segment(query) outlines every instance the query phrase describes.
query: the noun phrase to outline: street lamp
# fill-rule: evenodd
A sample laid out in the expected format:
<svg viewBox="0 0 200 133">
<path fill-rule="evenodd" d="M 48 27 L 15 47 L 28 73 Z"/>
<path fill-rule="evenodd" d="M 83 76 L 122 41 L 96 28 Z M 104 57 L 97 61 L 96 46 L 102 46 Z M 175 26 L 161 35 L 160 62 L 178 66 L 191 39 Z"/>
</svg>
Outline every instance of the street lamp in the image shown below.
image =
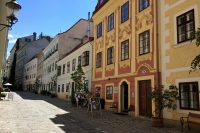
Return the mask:
<svg viewBox="0 0 200 133">
<path fill-rule="evenodd" d="M 16 23 L 18 20 L 16 16 L 17 16 L 17 14 L 21 8 L 21 6 L 15 1 L 17 0 L 12 0 L 10 1 L 5 4 L 8 9 L 8 14 L 7 18 L 8 24 L 2 24 L 0 23 L 1 26 L 4 26 L 0 31 L 7 27 L 11 29 L 12 25 Z"/>
</svg>

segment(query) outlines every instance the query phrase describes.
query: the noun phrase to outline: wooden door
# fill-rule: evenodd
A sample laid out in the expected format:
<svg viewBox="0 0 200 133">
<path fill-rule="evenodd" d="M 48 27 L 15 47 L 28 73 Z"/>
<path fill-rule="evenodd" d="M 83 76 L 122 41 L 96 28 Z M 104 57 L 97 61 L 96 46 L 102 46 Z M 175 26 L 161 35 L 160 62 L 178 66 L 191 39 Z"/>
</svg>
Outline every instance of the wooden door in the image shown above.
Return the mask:
<svg viewBox="0 0 200 133">
<path fill-rule="evenodd" d="M 148 116 L 152 114 L 152 107 L 151 92 L 151 80 L 142 80 L 144 81 L 139 81 L 139 115 L 142 116 Z"/>
</svg>

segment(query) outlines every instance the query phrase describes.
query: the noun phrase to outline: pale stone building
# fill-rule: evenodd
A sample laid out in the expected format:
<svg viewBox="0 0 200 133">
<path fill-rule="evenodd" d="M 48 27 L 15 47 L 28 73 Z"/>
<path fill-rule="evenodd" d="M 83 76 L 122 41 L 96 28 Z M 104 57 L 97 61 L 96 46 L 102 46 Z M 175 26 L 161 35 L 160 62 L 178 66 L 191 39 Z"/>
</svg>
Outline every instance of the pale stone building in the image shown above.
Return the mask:
<svg viewBox="0 0 200 133">
<path fill-rule="evenodd" d="M 62 59 L 57 62 L 57 65 L 60 71 L 58 72 L 57 85 L 57 94 L 59 98 L 69 100 L 73 90 L 75 93 L 76 89 L 75 84 L 71 78 L 71 74 L 75 71 L 78 65 L 81 65 L 84 73 L 85 73 L 84 78 L 85 76 L 85 81 L 84 81 L 90 92 L 91 90 L 92 72 L 92 51 L 93 39 L 91 39 L 86 42 L 80 44 L 76 47 L 70 52 Z"/>
<path fill-rule="evenodd" d="M 36 35 L 36 33 L 29 37 L 33 37 L 31 38 L 26 38 L 28 37 L 18 39 L 16 43 L 18 43 L 18 49 L 16 51 L 16 60 L 15 77 L 15 84 L 17 88 L 21 89 L 23 88 L 24 70 L 24 65 L 37 54 L 43 49 L 50 43 L 51 39 L 49 36 L 44 36 L 40 35 L 40 36 L 37 40 Z"/>
<path fill-rule="evenodd" d="M 33 91 L 35 88 L 35 84 L 34 86 L 37 76 L 37 72 L 38 60 L 35 56 L 34 58 L 29 61 L 29 62 L 24 65 L 24 84 L 23 82 L 24 88 L 23 86 L 24 90 Z"/>
</svg>

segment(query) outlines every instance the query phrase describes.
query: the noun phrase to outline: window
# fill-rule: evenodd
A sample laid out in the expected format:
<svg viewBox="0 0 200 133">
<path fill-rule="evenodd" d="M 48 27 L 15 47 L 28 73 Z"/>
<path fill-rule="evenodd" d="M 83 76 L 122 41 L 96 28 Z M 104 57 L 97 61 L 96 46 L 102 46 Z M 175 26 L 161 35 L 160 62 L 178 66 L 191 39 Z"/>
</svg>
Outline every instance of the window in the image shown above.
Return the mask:
<svg viewBox="0 0 200 133">
<path fill-rule="evenodd" d="M 121 23 L 122 23 L 128 20 L 129 18 L 129 1 L 127 1 L 123 6 L 122 4 L 121 11 Z"/>
<path fill-rule="evenodd" d="M 180 83 L 179 86 L 180 103 L 180 108 L 182 109 L 195 110 L 199 110 L 199 94 L 198 83 L 196 82 L 192 82 L 190 83 Z"/>
<path fill-rule="evenodd" d="M 83 55 L 82 66 L 88 66 L 89 64 L 89 51 L 85 51 L 84 53 L 83 51 Z"/>
<path fill-rule="evenodd" d="M 62 92 L 64 92 L 64 84 L 62 84 Z"/>
<path fill-rule="evenodd" d="M 65 74 L 65 64 L 63 64 L 63 74 Z"/>
<path fill-rule="evenodd" d="M 97 26 L 97 38 L 98 38 L 102 36 L 102 22 L 100 22 Z"/>
<path fill-rule="evenodd" d="M 58 66 L 57 71 L 57 75 L 60 76 L 61 74 L 61 66 Z"/>
<path fill-rule="evenodd" d="M 100 68 L 102 64 L 102 52 L 98 52 L 100 53 L 97 53 L 96 62 L 96 68 Z"/>
<path fill-rule="evenodd" d="M 78 59 L 78 65 L 82 66 L 81 65 L 81 58 L 83 57 L 79 56 Z"/>
<path fill-rule="evenodd" d="M 113 98 L 113 86 L 107 86 L 106 89 L 106 99 L 108 100 L 112 100 Z"/>
<path fill-rule="evenodd" d="M 71 72 L 70 71 L 70 62 L 67 62 L 67 73 Z"/>
<path fill-rule="evenodd" d="M 67 83 L 66 86 L 66 92 L 69 92 L 70 83 Z"/>
<path fill-rule="evenodd" d="M 194 10 L 192 10 L 190 11 L 185 13 L 177 17 L 177 39 L 178 43 L 184 42 L 190 40 L 194 38 L 195 29 L 195 25 Z"/>
<path fill-rule="evenodd" d="M 54 62 L 52 65 L 52 73 L 54 70 Z"/>
<path fill-rule="evenodd" d="M 129 40 L 127 40 L 121 43 L 121 59 L 122 61 L 125 60 L 129 59 Z"/>
<path fill-rule="evenodd" d="M 150 30 L 146 31 L 140 34 L 139 37 L 139 42 L 140 40 L 139 45 L 139 55 L 145 54 L 150 52 L 150 38 L 149 31 Z"/>
<path fill-rule="evenodd" d="M 76 59 L 73 59 L 72 62 L 72 70 L 73 72 L 76 68 Z"/>
<path fill-rule="evenodd" d="M 114 27 L 114 13 L 113 13 L 109 16 L 108 17 L 108 31 L 111 31 Z"/>
<path fill-rule="evenodd" d="M 114 51 L 112 50 L 115 48 L 111 47 L 107 49 L 107 65 L 112 64 L 113 64 Z"/>
<path fill-rule="evenodd" d="M 60 85 L 58 85 L 58 92 L 60 92 Z"/>
<path fill-rule="evenodd" d="M 141 11 L 145 9 L 149 6 L 149 0 L 139 0 L 139 11 Z"/>
</svg>

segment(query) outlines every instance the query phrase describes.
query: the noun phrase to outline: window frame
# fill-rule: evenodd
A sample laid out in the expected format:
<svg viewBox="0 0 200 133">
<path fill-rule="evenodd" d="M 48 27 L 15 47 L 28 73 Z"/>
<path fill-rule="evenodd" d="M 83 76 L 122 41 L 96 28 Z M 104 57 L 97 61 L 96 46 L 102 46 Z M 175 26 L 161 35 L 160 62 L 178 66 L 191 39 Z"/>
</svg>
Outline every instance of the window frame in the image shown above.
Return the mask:
<svg viewBox="0 0 200 133">
<path fill-rule="evenodd" d="M 63 64 L 63 69 L 62 74 L 65 74 L 65 64 Z"/>
<path fill-rule="evenodd" d="M 70 61 L 68 61 L 67 64 L 67 73 L 70 73 Z"/>
<path fill-rule="evenodd" d="M 114 20 L 115 20 L 114 16 L 114 12 L 112 13 L 108 16 L 108 21 L 107 30 L 108 32 L 114 29 Z M 112 20 L 112 18 L 113 18 L 113 19 Z"/>
<path fill-rule="evenodd" d="M 103 27 L 103 25 L 101 21 L 97 26 L 97 38 L 98 38 L 102 37 Z"/>
<path fill-rule="evenodd" d="M 83 57 L 82 62 L 82 66 L 88 66 L 89 64 L 89 60 L 90 52 L 89 51 L 85 51 L 85 53 L 84 51 L 82 55 Z"/>
<path fill-rule="evenodd" d="M 101 68 L 102 67 L 102 52 L 99 52 L 96 54 L 96 68 Z M 101 57 L 101 58 L 98 58 Z M 101 55 L 101 56 L 100 56 Z"/>
<path fill-rule="evenodd" d="M 139 0 L 139 12 L 141 12 L 150 6 L 150 2 L 151 1 L 147 0 L 148 1 L 148 5 L 147 6 L 142 8 L 143 9 L 140 8 L 141 2 L 141 1 L 144 2 L 144 0 Z"/>
<path fill-rule="evenodd" d="M 75 57 L 72 61 L 72 71 L 75 71 L 76 69 L 76 59 Z"/>
<path fill-rule="evenodd" d="M 109 65 L 114 63 L 114 47 L 112 45 L 111 47 L 107 48 L 107 65 Z"/>
<path fill-rule="evenodd" d="M 121 43 L 121 61 L 124 61 L 129 59 L 129 39 L 126 40 L 122 42 Z M 126 56 L 126 51 L 125 50 L 127 49 L 123 48 L 124 47 L 122 46 L 127 44 L 126 42 L 128 42 L 128 44 L 127 48 L 128 46 L 127 50 L 128 48 L 128 54 L 127 52 L 128 56 L 127 58 L 125 58 Z M 124 52 L 123 53 L 123 51 L 124 51 Z"/>
<path fill-rule="evenodd" d="M 198 82 L 181 82 L 180 84 L 179 82 L 179 98 L 180 96 L 179 101 L 180 109 L 187 110 L 192 110 L 199 111 L 200 110 L 199 99 L 199 87 Z M 191 95 L 189 90 L 187 91 L 186 91 L 188 95 L 188 99 L 187 100 L 188 104 L 188 108 L 186 107 L 182 107 L 181 100 L 182 102 L 181 95 L 181 87 L 180 86 L 183 84 L 187 84 L 191 85 L 192 84 L 196 84 L 198 88 L 196 89 L 198 89 L 196 93 L 197 93 L 196 97 L 197 95 L 197 107 L 198 109 L 191 108 L 190 106 L 191 102 L 190 104 L 191 99 L 189 98 Z"/>
<path fill-rule="evenodd" d="M 150 53 L 150 30 L 147 30 L 139 34 L 139 50 L 139 55 L 142 55 Z M 140 37 L 143 36 L 144 38 L 143 34 L 144 36 L 147 32 L 148 34 L 148 51 L 146 52 L 144 51 L 144 44 L 142 44 L 142 47 L 141 47 L 141 43 L 140 40 L 141 42 Z M 145 41 L 147 38 L 143 39 L 145 38 L 142 39 L 144 43 L 144 39 Z M 142 53 L 140 53 L 141 52 L 141 48 L 142 48 L 143 48 Z"/>
<path fill-rule="evenodd" d="M 122 5 L 121 8 L 121 24 L 127 21 L 128 19 L 129 21 L 129 13 L 130 15 L 129 10 L 129 1 L 128 1 Z M 128 11 L 127 18 L 126 18 L 122 15 L 126 14 L 122 12 L 124 11 L 126 12 L 126 10 L 124 10 L 127 8 L 124 7 L 126 7 L 127 4 L 128 6 Z M 125 8 L 125 9 L 122 9 L 124 8 Z"/>
<path fill-rule="evenodd" d="M 111 85 L 107 86 L 106 87 L 106 97 L 105 95 L 106 99 L 106 100 L 111 100 L 109 101 L 113 100 L 114 92 L 114 87 Z M 108 89 L 111 89 L 112 89 L 112 94 L 109 94 L 110 95 L 112 95 L 112 98 L 110 97 L 108 97 L 108 93 Z M 109 90 L 109 91 L 110 93 L 111 91 Z M 110 98 L 111 98 L 111 99 L 110 99 Z"/>
<path fill-rule="evenodd" d="M 189 39 L 187 37 L 187 31 L 185 28 L 185 34 L 184 32 L 185 36 L 185 40 L 181 41 L 179 39 L 179 27 L 184 26 L 186 27 L 186 25 L 192 22 L 193 22 L 193 31 L 195 34 L 195 13 L 194 9 L 192 9 L 176 17 L 176 21 L 177 35 L 177 43 L 179 44 L 185 42 L 186 42 L 195 38 L 195 36 L 194 36 Z M 179 18 L 184 17 L 182 16 L 186 17 L 186 15 L 190 13 L 191 11 L 193 14 L 193 19 L 188 21 L 186 21 L 182 24 L 178 24 L 178 22 Z"/>
</svg>

